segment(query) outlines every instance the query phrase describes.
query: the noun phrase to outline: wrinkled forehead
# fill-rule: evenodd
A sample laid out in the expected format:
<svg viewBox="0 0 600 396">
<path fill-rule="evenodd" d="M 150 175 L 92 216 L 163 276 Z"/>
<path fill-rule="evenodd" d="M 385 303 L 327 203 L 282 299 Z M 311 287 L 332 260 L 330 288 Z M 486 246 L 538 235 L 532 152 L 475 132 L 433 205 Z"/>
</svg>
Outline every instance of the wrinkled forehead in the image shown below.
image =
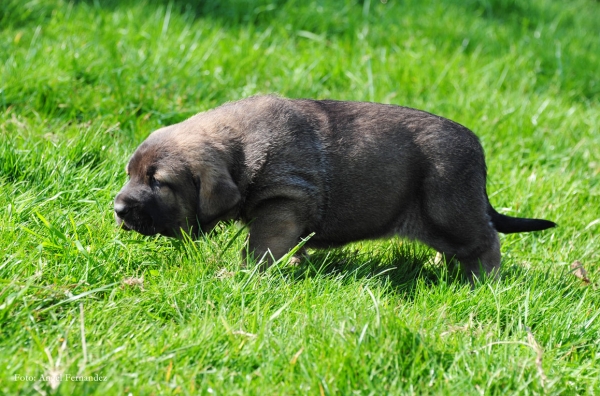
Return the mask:
<svg viewBox="0 0 600 396">
<path fill-rule="evenodd" d="M 131 157 L 126 167 L 126 171 L 130 176 L 137 175 L 145 175 L 159 164 L 164 156 L 159 148 L 155 145 L 144 142 L 138 148 Z"/>
<path fill-rule="evenodd" d="M 169 145 L 161 142 L 154 142 L 149 139 L 141 144 L 131 157 L 126 167 L 126 170 L 129 175 L 141 175 L 152 174 L 158 171 L 159 168 L 167 168 L 175 166 L 177 160 L 176 156 L 172 155 L 172 150 Z"/>
<path fill-rule="evenodd" d="M 141 145 L 132 156 L 126 167 L 126 171 L 130 177 L 138 177 L 153 176 L 158 179 L 166 181 L 186 168 L 185 163 L 181 155 L 177 153 L 177 146 L 164 141 L 160 142 L 154 142 L 149 139 Z"/>
<path fill-rule="evenodd" d="M 165 150 L 164 138 L 160 130 L 158 130 L 150 134 L 138 147 L 130 159 L 125 169 L 127 174 L 131 176 L 136 175 L 141 175 L 146 174 L 150 166 L 156 165 Z"/>
</svg>

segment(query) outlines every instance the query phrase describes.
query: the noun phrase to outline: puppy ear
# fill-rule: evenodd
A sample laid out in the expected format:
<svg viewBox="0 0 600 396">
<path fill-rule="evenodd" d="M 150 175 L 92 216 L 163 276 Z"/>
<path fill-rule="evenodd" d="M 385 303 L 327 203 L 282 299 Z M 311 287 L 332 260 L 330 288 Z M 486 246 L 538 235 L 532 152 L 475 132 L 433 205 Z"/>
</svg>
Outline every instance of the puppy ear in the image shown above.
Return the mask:
<svg viewBox="0 0 600 396">
<path fill-rule="evenodd" d="M 228 170 L 223 166 L 216 166 L 213 163 L 208 170 L 206 166 L 200 173 L 200 182 L 198 214 L 201 222 L 212 222 L 225 214 L 235 207 L 241 201 L 241 195 Z"/>
</svg>

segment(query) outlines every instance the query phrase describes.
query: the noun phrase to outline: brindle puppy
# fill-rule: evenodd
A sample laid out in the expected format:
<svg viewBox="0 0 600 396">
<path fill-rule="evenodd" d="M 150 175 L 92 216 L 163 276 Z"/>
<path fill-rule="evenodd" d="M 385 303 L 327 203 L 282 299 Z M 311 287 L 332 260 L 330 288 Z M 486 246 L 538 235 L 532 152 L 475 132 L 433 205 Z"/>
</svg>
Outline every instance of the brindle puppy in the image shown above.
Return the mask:
<svg viewBox="0 0 600 396">
<path fill-rule="evenodd" d="M 391 105 L 323 100 L 292 100 L 274 96 L 257 96 L 224 105 L 153 133 L 138 148 L 127 165 L 129 180 L 115 199 L 114 209 L 117 222 L 124 229 L 137 231 L 145 235 L 159 234 L 177 237 L 183 232 L 195 235 L 210 232 L 219 221 L 235 219 L 249 224 L 249 251 L 258 259 L 264 258 L 268 264 L 284 255 L 304 237 L 314 232 L 305 247 L 322 248 L 342 245 L 353 241 L 398 235 L 423 241 L 448 257 L 458 258 L 468 277 L 477 276 L 481 267 L 488 273 L 495 273 L 500 266 L 500 246 L 497 232 L 508 233 L 543 230 L 555 226 L 552 221 L 511 217 L 500 214 L 490 205 L 486 192 L 486 169 L 483 150 L 476 136 L 466 128 L 450 120 L 418 110 Z"/>
</svg>

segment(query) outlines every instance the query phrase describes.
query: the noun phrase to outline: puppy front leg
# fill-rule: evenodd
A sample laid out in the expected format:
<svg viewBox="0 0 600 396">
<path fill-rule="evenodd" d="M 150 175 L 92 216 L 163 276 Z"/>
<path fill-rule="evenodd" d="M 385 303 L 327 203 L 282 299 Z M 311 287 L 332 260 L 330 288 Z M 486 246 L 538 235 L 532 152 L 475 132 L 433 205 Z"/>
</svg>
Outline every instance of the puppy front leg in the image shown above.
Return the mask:
<svg viewBox="0 0 600 396">
<path fill-rule="evenodd" d="M 244 259 L 248 254 L 259 262 L 261 266 L 261 270 L 265 270 L 275 261 L 281 258 L 300 242 L 300 237 L 305 230 L 305 226 L 302 220 L 290 206 L 289 204 L 283 203 L 279 204 L 267 205 L 265 207 L 254 214 L 254 221 L 250 224 L 249 231 L 248 252 L 244 251 Z"/>
</svg>

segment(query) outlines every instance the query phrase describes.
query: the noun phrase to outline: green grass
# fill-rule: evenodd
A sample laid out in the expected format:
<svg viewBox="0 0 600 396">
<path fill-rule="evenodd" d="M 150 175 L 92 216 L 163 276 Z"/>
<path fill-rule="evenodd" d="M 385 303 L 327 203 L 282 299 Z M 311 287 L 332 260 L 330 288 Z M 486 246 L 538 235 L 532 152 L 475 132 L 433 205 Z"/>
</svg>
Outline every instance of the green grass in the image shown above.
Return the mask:
<svg viewBox="0 0 600 396">
<path fill-rule="evenodd" d="M 600 394 L 600 52 L 600 4 L 596 1 L 507 0 L 429 1 L 231 0 L 190 5 L 183 1 L 3 0 L 0 4 L 0 393 L 9 394 L 452 394 Z M 460 122 L 479 134 L 488 158 L 490 201 L 503 213 L 552 219 L 560 227 L 540 233 L 502 236 L 503 266 L 501 282 L 469 286 L 434 262 L 435 252 L 422 245 L 397 239 L 357 243 L 338 250 L 314 252 L 310 263 L 294 269 L 281 262 L 264 274 L 242 269 L 239 255 L 245 236 L 235 224 L 223 225 L 212 237 L 196 241 L 149 238 L 116 230 L 111 202 L 126 178 L 123 170 L 129 155 L 151 131 L 227 101 L 270 91 L 286 96 L 386 102 L 420 108 Z M 592 283 L 581 282 L 569 267 L 576 259 L 584 264 Z M 71 381 L 66 376 L 101 376 L 103 381 Z M 60 385 L 41 379 L 41 375 L 63 374 Z"/>
</svg>

